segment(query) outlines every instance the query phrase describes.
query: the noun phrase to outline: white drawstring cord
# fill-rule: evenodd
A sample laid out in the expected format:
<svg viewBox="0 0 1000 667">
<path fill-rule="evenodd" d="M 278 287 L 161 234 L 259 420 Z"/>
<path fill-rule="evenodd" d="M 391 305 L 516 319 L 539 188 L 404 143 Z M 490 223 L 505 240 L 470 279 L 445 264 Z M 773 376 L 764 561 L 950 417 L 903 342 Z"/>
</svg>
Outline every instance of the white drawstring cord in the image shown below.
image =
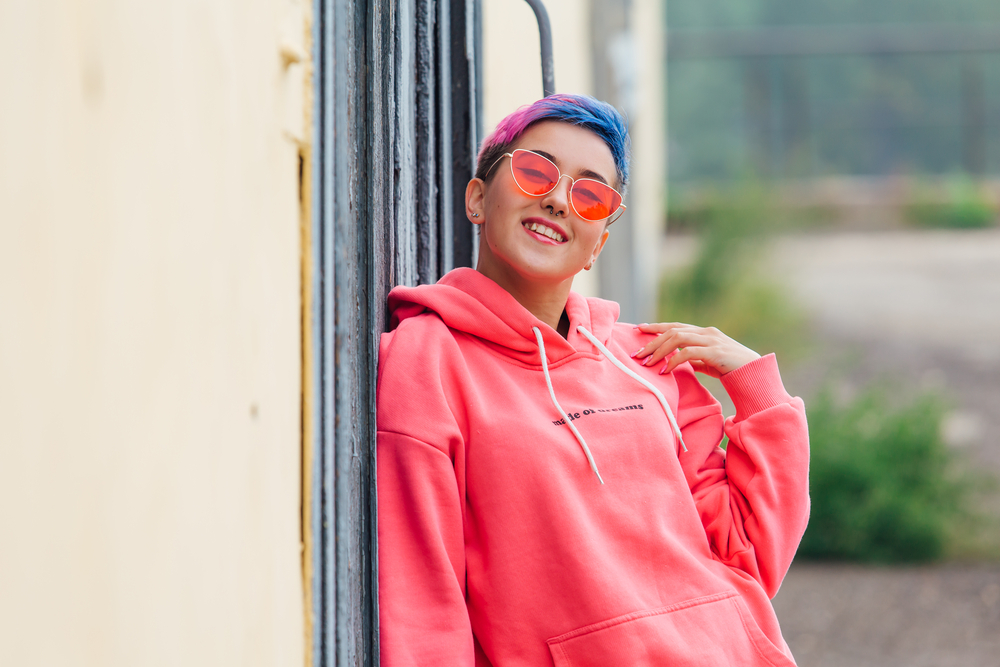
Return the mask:
<svg viewBox="0 0 1000 667">
<path fill-rule="evenodd" d="M 620 361 L 595 337 L 581 325 L 576 328 L 584 336 L 619 369 L 643 385 L 653 393 L 660 403 L 677 438 L 685 452 L 688 451 L 674 416 L 662 393 L 652 384 L 627 367 Z"/>
<path fill-rule="evenodd" d="M 543 372 L 551 400 L 554 405 L 566 424 L 571 430 L 580 444 L 593 471 L 602 485 L 604 484 L 600 474 L 588 446 L 580 433 L 558 402 L 553 388 L 548 370 L 547 361 L 542 334 L 537 326 L 532 328 L 538 343 Z"/>
</svg>

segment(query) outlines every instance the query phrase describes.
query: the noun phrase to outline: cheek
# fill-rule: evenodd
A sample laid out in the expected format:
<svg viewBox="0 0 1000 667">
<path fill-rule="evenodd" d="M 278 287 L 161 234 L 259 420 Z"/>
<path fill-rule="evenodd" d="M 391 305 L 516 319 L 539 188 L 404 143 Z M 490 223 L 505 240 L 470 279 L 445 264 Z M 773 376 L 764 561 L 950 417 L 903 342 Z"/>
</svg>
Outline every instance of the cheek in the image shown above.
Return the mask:
<svg viewBox="0 0 1000 667">
<path fill-rule="evenodd" d="M 596 229 L 588 229 L 584 237 L 585 239 L 586 245 L 589 250 L 596 250 L 600 243 L 601 238 L 603 234 L 603 229 L 598 225 Z"/>
</svg>

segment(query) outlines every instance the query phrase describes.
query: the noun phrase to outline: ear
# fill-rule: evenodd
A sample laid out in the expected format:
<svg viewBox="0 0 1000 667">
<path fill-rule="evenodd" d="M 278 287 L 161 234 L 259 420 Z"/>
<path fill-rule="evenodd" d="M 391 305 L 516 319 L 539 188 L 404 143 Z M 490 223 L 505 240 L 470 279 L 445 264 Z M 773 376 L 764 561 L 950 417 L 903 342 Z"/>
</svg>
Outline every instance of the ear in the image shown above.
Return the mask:
<svg viewBox="0 0 1000 667">
<path fill-rule="evenodd" d="M 590 264 L 592 264 L 596 261 L 602 250 L 609 236 L 609 231 L 605 229 L 596 245 L 594 250 L 590 258 Z"/>
<path fill-rule="evenodd" d="M 485 184 L 480 178 L 473 178 L 468 182 L 465 195 L 465 205 L 467 217 L 471 223 L 478 225 L 483 223 L 485 219 Z"/>
</svg>

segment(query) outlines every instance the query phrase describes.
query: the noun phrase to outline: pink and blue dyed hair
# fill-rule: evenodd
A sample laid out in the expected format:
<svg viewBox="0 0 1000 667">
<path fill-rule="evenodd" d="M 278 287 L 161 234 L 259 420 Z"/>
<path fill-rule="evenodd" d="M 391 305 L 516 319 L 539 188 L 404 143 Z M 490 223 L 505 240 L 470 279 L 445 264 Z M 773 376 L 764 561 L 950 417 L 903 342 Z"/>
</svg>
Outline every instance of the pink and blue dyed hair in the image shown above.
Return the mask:
<svg viewBox="0 0 1000 667">
<path fill-rule="evenodd" d="M 619 190 L 624 194 L 627 188 L 629 172 L 630 142 L 626 123 L 622 115 L 612 106 L 588 96 L 565 94 L 554 94 L 527 105 L 521 107 L 500 121 L 492 133 L 484 141 L 478 155 L 476 177 L 486 181 L 496 172 L 487 173 L 500 157 L 508 152 L 526 130 L 535 123 L 545 120 L 553 120 L 583 127 L 593 132 L 605 141 L 612 154 L 616 167 Z"/>
</svg>

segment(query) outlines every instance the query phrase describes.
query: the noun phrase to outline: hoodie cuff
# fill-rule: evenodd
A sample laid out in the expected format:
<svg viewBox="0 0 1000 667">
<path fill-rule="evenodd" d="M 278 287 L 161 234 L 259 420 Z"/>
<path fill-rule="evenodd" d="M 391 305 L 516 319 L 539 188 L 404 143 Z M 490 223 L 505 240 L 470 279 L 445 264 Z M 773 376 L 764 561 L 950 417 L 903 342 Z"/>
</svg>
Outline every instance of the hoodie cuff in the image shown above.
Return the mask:
<svg viewBox="0 0 1000 667">
<path fill-rule="evenodd" d="M 735 370 L 721 376 L 720 380 L 736 408 L 735 422 L 739 422 L 752 415 L 774 406 L 789 402 L 792 397 L 786 392 L 781 380 L 775 355 L 772 353 L 755 360 Z"/>
</svg>

